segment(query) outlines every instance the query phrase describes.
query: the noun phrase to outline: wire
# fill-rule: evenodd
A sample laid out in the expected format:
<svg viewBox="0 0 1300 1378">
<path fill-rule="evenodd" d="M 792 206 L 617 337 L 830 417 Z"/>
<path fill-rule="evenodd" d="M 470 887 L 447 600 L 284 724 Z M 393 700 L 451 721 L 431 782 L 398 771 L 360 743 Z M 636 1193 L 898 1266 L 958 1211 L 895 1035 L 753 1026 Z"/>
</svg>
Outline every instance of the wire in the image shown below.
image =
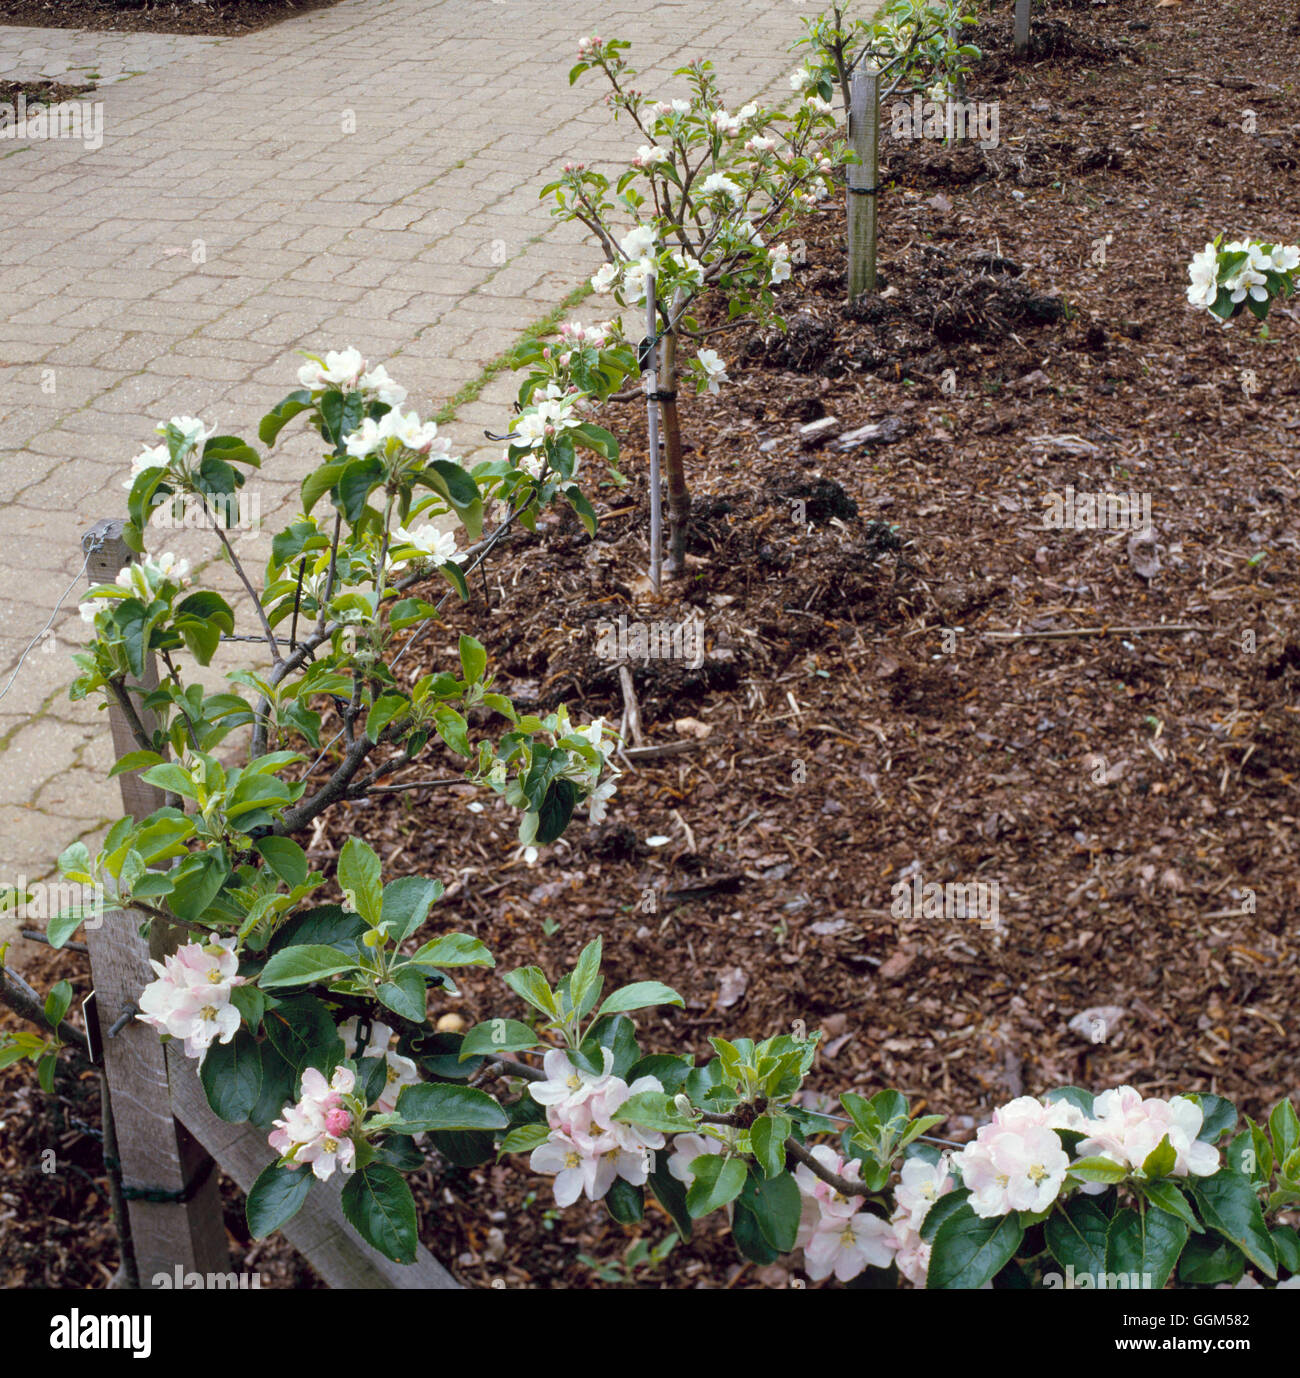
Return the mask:
<svg viewBox="0 0 1300 1378">
<path fill-rule="evenodd" d="M 91 555 L 104 544 L 103 536 L 95 536 L 92 543 L 87 548 L 82 567 L 57 602 L 53 611 L 42 629 L 29 641 L 3 690 L 0 690 L 0 701 L 7 694 L 32 649 L 48 632 L 66 599 L 86 572 Z"/>
</svg>

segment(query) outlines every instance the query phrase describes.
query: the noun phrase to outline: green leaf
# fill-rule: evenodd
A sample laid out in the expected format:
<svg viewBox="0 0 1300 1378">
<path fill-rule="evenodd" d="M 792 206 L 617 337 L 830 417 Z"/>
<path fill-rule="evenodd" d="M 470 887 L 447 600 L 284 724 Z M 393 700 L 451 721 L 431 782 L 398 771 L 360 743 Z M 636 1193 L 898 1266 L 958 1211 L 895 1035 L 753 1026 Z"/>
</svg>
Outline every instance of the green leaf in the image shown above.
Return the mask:
<svg viewBox="0 0 1300 1378">
<path fill-rule="evenodd" d="M 1015 1215 L 992 1219 L 979 1218 L 966 1203 L 946 1218 L 934 1236 L 927 1278 L 927 1287 L 939 1290 L 977 1290 L 992 1279 L 1014 1256 L 1023 1236 L 1023 1231 Z"/>
<path fill-rule="evenodd" d="M 1152 1180 L 1168 1176 L 1177 1164 L 1177 1154 L 1167 1133 L 1157 1146 L 1147 1156 L 1142 1165 L 1142 1171 L 1145 1177 Z"/>
<path fill-rule="evenodd" d="M 602 957 L 602 943 L 599 937 L 586 945 L 580 954 L 570 979 L 568 988 L 570 1000 L 574 1009 L 582 1011 L 586 997 L 593 988 L 599 976 Z"/>
<path fill-rule="evenodd" d="M 313 1179 L 312 1171 L 305 1168 L 289 1169 L 274 1161 L 264 1169 L 250 1189 L 246 1203 L 246 1217 L 251 1235 L 256 1239 L 265 1238 L 280 1228 L 298 1212 L 309 1193 Z"/>
<path fill-rule="evenodd" d="M 475 1088 L 445 1083 L 423 1083 L 405 1087 L 398 1097 L 397 1110 L 403 1120 L 399 1133 L 414 1133 L 435 1130 L 492 1130 L 505 1129 L 510 1121 L 501 1107 L 489 1094 Z"/>
<path fill-rule="evenodd" d="M 155 751 L 137 750 L 126 754 L 118 759 L 108 773 L 108 778 L 112 778 L 124 772 L 140 770 L 150 766 L 163 763 L 163 758 Z M 86 853 L 87 863 L 90 855 L 84 844 L 75 843 L 68 849 L 69 853 L 79 846 Z M 62 870 L 62 856 L 60 862 Z"/>
<path fill-rule="evenodd" d="M 259 439 L 268 447 L 273 445 L 285 424 L 294 417 L 311 406 L 311 393 L 305 390 L 297 390 L 286 397 L 261 419 L 258 430 Z"/>
<path fill-rule="evenodd" d="M 208 1049 L 199 1070 L 200 1079 L 209 1104 L 216 1115 L 226 1122 L 239 1123 L 248 1120 L 260 1097 L 262 1078 L 260 1045 L 248 1030 L 241 1027 L 229 1043 L 214 1042 Z"/>
<path fill-rule="evenodd" d="M 473 1056 L 492 1056 L 514 1051 L 527 1050 L 538 1046 L 540 1041 L 535 1031 L 528 1026 L 517 1021 L 502 1019 L 494 1019 L 476 1025 L 467 1032 L 462 1043 L 459 1058 L 463 1061 Z"/>
<path fill-rule="evenodd" d="M 45 932 L 46 938 L 51 947 L 58 949 L 64 945 L 81 924 L 85 916 L 84 907 L 78 906 L 63 911 L 48 920 Z"/>
<path fill-rule="evenodd" d="M 310 995 L 285 1000 L 265 1015 L 264 1026 L 274 1048 L 297 1073 L 310 1066 L 328 1075 L 344 1056 L 343 1044 L 329 1011 L 321 1001 Z"/>
<path fill-rule="evenodd" d="M 971 1193 L 966 1188 L 962 1187 L 946 1193 L 933 1203 L 924 1217 L 919 1232 L 924 1240 L 932 1242 L 939 1229 L 948 1217 L 959 1212 L 967 1203 Z"/>
<path fill-rule="evenodd" d="M 1123 1287 L 1131 1276 L 1137 1276 L 1141 1289 L 1162 1290 L 1190 1236 L 1188 1226 L 1175 1216 L 1160 1210 L 1140 1212 L 1125 1206 L 1111 1220 L 1107 1240 L 1104 1280 L 1093 1279 L 1096 1286 Z"/>
<path fill-rule="evenodd" d="M 1193 1233 L 1201 1233 L 1202 1229 L 1183 1193 L 1173 1181 L 1166 1179 L 1144 1183 L 1141 1187 L 1142 1192 L 1156 1207 L 1182 1220 Z"/>
<path fill-rule="evenodd" d="M 474 754 L 468 735 L 468 726 L 464 717 L 450 706 L 443 704 L 435 708 L 433 716 L 435 728 L 442 739 L 457 755 L 468 757 Z"/>
<path fill-rule="evenodd" d="M 794 1249 L 801 1215 L 802 1197 L 795 1179 L 789 1172 L 782 1172 L 764 1179 L 759 1179 L 756 1174 L 750 1174 L 745 1184 L 742 1200 L 753 1213 L 767 1243 L 779 1253 L 788 1253 Z"/>
<path fill-rule="evenodd" d="M 1289 1100 L 1283 1099 L 1274 1106 L 1269 1116 L 1268 1124 L 1276 1161 L 1282 1164 L 1300 1144 L 1300 1119 Z"/>
<path fill-rule="evenodd" d="M 644 1218 L 644 1196 L 643 1189 L 635 1186 L 623 1179 L 617 1177 L 604 1198 L 606 1207 L 614 1220 L 621 1224 L 636 1224 Z"/>
<path fill-rule="evenodd" d="M 288 837 L 268 836 L 256 840 L 253 846 L 274 874 L 292 888 L 302 885 L 306 880 L 309 869 L 306 854 L 301 846 Z"/>
<path fill-rule="evenodd" d="M 165 762 L 143 771 L 140 779 L 163 790 L 178 794 L 193 801 L 197 797 L 195 785 L 190 773 L 175 762 Z"/>
<path fill-rule="evenodd" d="M 293 946 L 327 945 L 352 954 L 357 953 L 360 939 L 367 930 L 364 922 L 358 915 L 346 911 L 337 905 L 325 905 L 306 910 L 284 923 L 275 933 L 269 945 L 269 951 L 274 952 Z"/>
<path fill-rule="evenodd" d="M 388 1008 L 414 1023 L 423 1023 L 427 1017 L 426 979 L 414 968 L 408 967 L 398 971 L 391 980 L 380 985 L 376 992 L 377 998 Z"/>
<path fill-rule="evenodd" d="M 1235 1283 L 1243 1276 L 1246 1259 L 1239 1250 L 1216 1235 L 1203 1234 L 1200 1238 L 1192 1238 L 1183 1251 L 1178 1268 L 1178 1281 L 1190 1285 L 1214 1285 L 1222 1283 Z"/>
<path fill-rule="evenodd" d="M 462 634 L 459 641 L 459 650 L 464 679 L 471 683 L 482 678 L 486 668 L 487 659 L 486 652 L 482 644 L 473 638 Z"/>
<path fill-rule="evenodd" d="M 765 1235 L 757 1215 L 743 1196 L 734 1205 L 732 1215 L 732 1238 L 738 1250 L 743 1257 L 761 1266 L 766 1266 L 776 1261 L 780 1253 L 772 1246 Z"/>
<path fill-rule="evenodd" d="M 656 1165 L 648 1179 L 648 1184 L 653 1194 L 668 1213 L 683 1240 L 689 1240 L 692 1234 L 693 1222 L 687 1207 L 687 1187 L 669 1172 L 667 1165 L 670 1155 L 666 1153 L 656 1154 Z"/>
<path fill-rule="evenodd" d="M 357 963 L 355 958 L 330 946 L 296 945 L 275 953 L 266 964 L 257 982 L 263 989 L 309 984 L 355 969 Z"/>
<path fill-rule="evenodd" d="M 415 1203 L 408 1186 L 400 1172 L 385 1164 L 373 1162 L 353 1173 L 343 1188 L 342 1205 L 346 1217 L 363 1239 L 387 1257 L 398 1263 L 413 1263 L 416 1257 L 418 1233 Z"/>
<path fill-rule="evenodd" d="M 516 969 L 504 975 L 503 979 L 508 986 L 527 1003 L 543 1013 L 552 1016 L 558 1015 L 555 997 L 546 980 L 543 972 L 538 967 L 531 966 Z"/>
<path fill-rule="evenodd" d="M 373 928 L 379 925 L 382 913 L 382 899 L 381 868 L 379 858 L 370 846 L 355 836 L 350 836 L 342 848 L 338 868 L 338 881 L 344 893 L 346 907 L 357 913 Z"/>
<path fill-rule="evenodd" d="M 1227 1167 L 1212 1176 L 1196 1179 L 1193 1188 L 1203 1222 L 1235 1245 L 1270 1278 L 1276 1278 L 1276 1255 L 1254 1189 L 1247 1178 Z"/>
<path fill-rule="evenodd" d="M 1080 1158 L 1071 1162 L 1068 1172 L 1079 1180 L 1111 1184 L 1124 1180 L 1129 1174 L 1129 1170 L 1126 1166 L 1100 1156 Z"/>
<path fill-rule="evenodd" d="M 506 1135 L 501 1144 L 500 1155 L 512 1153 L 530 1153 L 549 1139 L 551 1130 L 547 1124 L 532 1123 L 519 1126 Z"/>
<path fill-rule="evenodd" d="M 791 1121 L 785 1116 L 770 1112 L 759 1117 L 751 1128 L 751 1140 L 753 1151 L 767 1178 L 774 1178 L 785 1171 L 785 1150 L 784 1143 L 791 1131 Z"/>
<path fill-rule="evenodd" d="M 365 727 L 365 735 L 370 742 L 377 743 L 384 730 L 394 721 L 408 713 L 410 709 L 409 699 L 400 694 L 383 694 L 372 706 L 367 715 Z"/>
<path fill-rule="evenodd" d="M 61 1022 L 71 1003 L 73 993 L 71 985 L 67 980 L 60 980 L 48 992 L 43 1008 L 44 1015 L 51 1028 L 55 1028 Z"/>
<path fill-rule="evenodd" d="M 411 935 L 424 923 L 431 905 L 441 897 L 443 890 L 441 882 L 417 876 L 399 878 L 384 887 L 380 912 L 380 926 L 392 941 L 399 944 Z"/>
<path fill-rule="evenodd" d="M 431 940 L 420 947 L 411 957 L 411 961 L 427 967 L 454 967 L 463 966 L 494 967 L 496 963 L 488 948 L 478 939 L 463 933 L 450 933 Z"/>
<path fill-rule="evenodd" d="M 468 585 L 464 574 L 457 564 L 451 561 L 447 561 L 437 566 L 438 572 L 450 583 L 463 602 L 468 602 L 470 597 Z"/>
<path fill-rule="evenodd" d="M 614 991 L 601 1005 L 598 1012 L 600 1016 L 617 1012 L 625 1012 L 667 1004 L 684 1007 L 684 999 L 670 987 L 656 981 L 647 981 L 629 984 Z"/>
<path fill-rule="evenodd" d="M 693 1158 L 689 1168 L 693 1179 L 687 1191 L 687 1209 L 692 1218 L 698 1218 L 726 1205 L 740 1195 L 748 1176 L 745 1162 L 738 1158 L 725 1158 L 719 1154 L 703 1154 Z"/>
<path fill-rule="evenodd" d="M 1107 1243 L 1110 1220 L 1092 1198 L 1084 1196 L 1075 1196 L 1050 1215 L 1044 1225 L 1044 1236 L 1051 1255 L 1062 1268 L 1072 1267 L 1075 1272 L 1097 1276 L 1106 1271 Z"/>
<path fill-rule="evenodd" d="M 187 922 L 195 922 L 207 911 L 230 873 L 224 856 L 220 849 L 196 853 L 181 863 L 171 875 L 173 882 L 168 905 L 177 918 Z"/>
<path fill-rule="evenodd" d="M 1199 1104 L 1203 1112 L 1203 1125 L 1197 1136 L 1198 1140 L 1214 1144 L 1221 1138 L 1235 1129 L 1238 1117 L 1238 1113 L 1233 1103 L 1217 1095 L 1206 1093 L 1192 1093 L 1187 1098 Z"/>
<path fill-rule="evenodd" d="M 663 1092 L 647 1091 L 637 1093 L 627 1098 L 614 1113 L 612 1118 L 618 1122 L 638 1125 L 654 1131 L 669 1133 L 689 1132 L 697 1129 L 694 1120 L 685 1116 L 678 1110 L 672 1097 Z"/>
<path fill-rule="evenodd" d="M 538 811 L 538 824 L 535 841 L 545 847 L 562 835 L 571 820 L 578 798 L 578 791 L 575 783 L 565 777 L 554 781 L 549 787 Z"/>
<path fill-rule="evenodd" d="M 1294 1227 L 1289 1225 L 1276 1225 L 1270 1231 L 1272 1240 L 1280 1265 L 1293 1275 L 1300 1273 L 1300 1235 Z"/>
</svg>

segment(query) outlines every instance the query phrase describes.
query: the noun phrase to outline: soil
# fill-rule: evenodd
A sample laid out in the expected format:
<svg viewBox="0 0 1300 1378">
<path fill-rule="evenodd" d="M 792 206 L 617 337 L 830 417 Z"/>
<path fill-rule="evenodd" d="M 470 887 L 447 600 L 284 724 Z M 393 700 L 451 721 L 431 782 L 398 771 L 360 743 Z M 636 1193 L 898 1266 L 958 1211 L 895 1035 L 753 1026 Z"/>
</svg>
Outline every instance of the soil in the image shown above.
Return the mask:
<svg viewBox="0 0 1300 1378">
<path fill-rule="evenodd" d="M 262 29 L 299 14 L 333 5 L 338 0 L 203 0 L 203 4 L 190 0 L 47 0 L 0 0 L 0 25 L 224 36 L 235 36 Z"/>
<path fill-rule="evenodd" d="M 628 769 L 602 828 L 579 821 L 531 867 L 514 844 L 517 816 L 468 788 L 394 795 L 336 812 L 312 841 L 312 861 L 325 869 L 353 832 L 380 848 L 388 874 L 436 873 L 449 883 L 436 923 L 480 936 L 504 969 L 536 962 L 555 977 L 600 933 L 612 982 L 658 977 L 681 990 L 687 1008 L 637 1017 L 643 1047 L 707 1054 L 708 1035 L 767 1036 L 801 1020 L 825 1033 L 811 1094 L 898 1086 L 960 1142 L 1003 1100 L 1066 1083 L 1219 1092 L 1256 1118 L 1299 1087 L 1296 783 L 1299 773 L 1300 328 L 1294 303 L 1226 328 L 1185 304 L 1185 264 L 1216 232 L 1295 240 L 1297 101 L 1285 32 L 1294 8 L 1265 0 L 1247 25 L 1224 24 L 1217 4 L 1054 5 L 1042 23 L 1051 58 L 1013 62 L 1005 21 L 983 22 L 970 98 L 1000 102 L 1001 142 L 990 150 L 886 139 L 879 291 L 846 306 L 843 208 L 828 203 L 808 220 L 794 280 L 781 289 L 788 332 L 746 326 L 709 340 L 728 360 L 733 384 L 682 404 L 695 507 L 688 576 L 659 604 L 647 601 L 643 419 L 633 404 L 606 421 L 625 440 L 626 489 L 605 488 L 604 519 L 594 541 L 567 518 L 515 543 L 465 607 L 423 639 L 410 676 L 453 662 L 458 633 L 474 631 L 516 703 L 620 720 L 625 709 L 615 666 L 595 654 L 600 621 L 703 619 L 708 653 L 697 670 L 670 660 L 635 664 L 632 677 L 648 742 L 692 745 Z M 470 1286 L 764 1287 L 785 1285 L 786 1266 L 755 1269 L 707 1222 L 659 1268 L 622 1281 L 594 1273 L 642 1235 L 657 1243 L 672 1227 L 653 1204 L 642 1226 L 616 1225 L 599 1205 L 551 1213 L 549 1186 L 518 1160 L 469 1170 L 436 1160 L 418 1175 L 426 1244 Z M 892 916 L 892 887 L 917 869 L 924 881 L 997 881 L 1000 923 Z M 1067 491 L 1149 496 L 1155 536 L 1045 527 L 1045 499 Z M 0 1253 L 26 1240 L 32 1280 L 98 1264 L 81 1241 L 76 1262 L 43 1262 L 50 1199 L 0 1192 Z M 478 1019 L 521 1014 L 496 974 L 459 977 L 461 998 L 434 997 L 432 1012 Z M 22 1073 L 0 1097 L 0 1161 L 13 1160 L 24 1117 L 47 1116 Z M 87 977 L 80 958 L 45 954 L 29 964 L 32 982 Z M 1069 1023 L 1098 1006 L 1118 1006 L 1100 1043 Z M 295 1277 L 287 1246 L 271 1241 L 260 1256 Z M 59 1209 L 103 1215 L 88 1189 Z M 426 774 L 457 774 L 450 756 Z"/>
<path fill-rule="evenodd" d="M 48 104 L 83 98 L 96 88 L 94 82 L 81 83 L 69 85 L 50 81 L 36 80 L 32 81 L 0 81 L 0 105 L 16 106 L 20 96 L 25 97 L 29 106 L 34 103 Z"/>
</svg>

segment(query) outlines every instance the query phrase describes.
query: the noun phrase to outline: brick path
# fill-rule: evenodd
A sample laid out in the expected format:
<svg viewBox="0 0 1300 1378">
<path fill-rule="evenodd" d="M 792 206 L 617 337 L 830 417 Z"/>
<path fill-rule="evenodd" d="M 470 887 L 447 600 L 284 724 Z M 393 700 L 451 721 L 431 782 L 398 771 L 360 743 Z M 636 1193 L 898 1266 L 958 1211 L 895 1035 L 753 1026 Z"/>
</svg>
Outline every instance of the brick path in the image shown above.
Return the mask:
<svg viewBox="0 0 1300 1378">
<path fill-rule="evenodd" d="M 789 0 L 561 0 L 350 0 L 252 35 L 221 40 L 0 27 L 0 76 L 103 77 L 104 144 L 93 151 L 72 140 L 0 144 L 0 689 L 80 567 L 79 534 L 98 519 L 122 512 L 122 480 L 157 419 L 184 412 L 253 438 L 258 417 L 295 384 L 296 349 L 358 347 L 373 363 L 385 358 L 423 413 L 430 414 L 580 283 L 598 262 L 576 227 L 554 225 L 536 191 L 565 158 L 623 157 L 637 141 L 626 123 L 611 125 L 596 77 L 567 86 L 577 36 L 586 31 L 631 38 L 642 90 L 677 93 L 667 74 L 696 54 L 713 57 L 732 108 L 763 92 L 783 100 L 801 8 Z M 66 698 L 70 653 L 79 643 L 78 584 L 45 640 L 27 659 L 0 705 L 0 883 L 50 875 L 57 852 L 77 835 L 93 838 L 120 811 L 102 717 Z M 312 447 L 296 437 L 255 480 L 268 521 L 292 505 Z M 506 418 L 515 382 L 503 374 L 447 428 L 464 454 Z M 245 535 L 241 552 L 260 568 L 268 538 Z M 183 532 L 167 546 L 192 555 Z"/>
</svg>

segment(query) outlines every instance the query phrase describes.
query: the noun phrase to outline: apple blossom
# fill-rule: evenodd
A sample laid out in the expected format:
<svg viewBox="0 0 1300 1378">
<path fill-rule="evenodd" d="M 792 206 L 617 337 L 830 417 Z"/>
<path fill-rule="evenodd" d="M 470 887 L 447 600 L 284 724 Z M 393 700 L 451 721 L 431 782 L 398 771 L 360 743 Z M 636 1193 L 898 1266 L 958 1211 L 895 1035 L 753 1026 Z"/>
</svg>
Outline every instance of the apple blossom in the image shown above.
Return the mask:
<svg viewBox="0 0 1300 1378">
<path fill-rule="evenodd" d="M 679 1181 L 688 1184 L 694 1179 L 689 1167 L 696 1157 L 714 1152 L 717 1144 L 702 1135 L 693 1133 L 684 1133 L 675 1135 L 672 1141 L 672 1152 L 667 1162 L 667 1171 Z"/>
<path fill-rule="evenodd" d="M 826 1217 L 817 1226 L 804 1246 L 806 1269 L 810 1280 L 819 1281 L 833 1274 L 839 1281 L 849 1281 L 870 1266 L 887 1268 L 894 1258 L 898 1245 L 889 1223 L 880 1217 L 861 1210 L 846 1218 Z"/>
<path fill-rule="evenodd" d="M 358 350 L 349 347 L 341 351 L 328 351 L 323 359 L 308 354 L 308 362 L 298 369 L 298 381 L 303 388 L 315 392 L 336 388 L 346 391 L 356 386 L 366 367 L 365 361 Z"/>
<path fill-rule="evenodd" d="M 401 526 L 395 527 L 393 533 L 394 543 L 413 547 L 418 551 L 430 557 L 436 566 L 450 562 L 459 563 L 466 558 L 464 553 L 458 551 L 454 532 L 440 530 L 431 523 L 425 523 L 412 532 Z"/>
<path fill-rule="evenodd" d="M 602 294 L 607 293 L 612 289 L 614 282 L 619 275 L 619 268 L 616 264 L 607 262 L 599 268 L 590 280 L 593 290 Z"/>
<path fill-rule="evenodd" d="M 726 364 L 716 352 L 710 349 L 701 349 L 696 356 L 696 361 L 703 370 L 707 382 L 708 392 L 716 394 L 719 390 L 719 384 L 729 380 L 726 370 Z"/>
<path fill-rule="evenodd" d="M 895 1203 L 913 1228 L 919 1230 L 934 1201 L 954 1189 L 955 1181 L 948 1171 L 947 1163 L 932 1164 L 919 1157 L 911 1157 L 904 1162 L 900 1174 L 900 1181 L 895 1193 Z"/>
<path fill-rule="evenodd" d="M 654 226 L 638 225 L 624 236 L 619 242 L 619 249 L 628 260 L 636 260 L 649 253 L 655 248 L 657 235 Z"/>
<path fill-rule="evenodd" d="M 1042 1212 L 1052 1204 L 1062 1188 L 1070 1161 L 1055 1131 L 1046 1127 L 1029 1125 L 1017 1130 L 1004 1129 L 995 1124 L 979 1129 L 976 1140 L 954 1155 L 953 1161 L 971 1195 L 968 1201 L 975 1213 L 985 1219 L 1001 1216 L 1016 1211 Z"/>
<path fill-rule="evenodd" d="M 724 174 L 714 173 L 706 177 L 701 185 L 701 193 L 706 196 L 720 194 L 724 195 L 735 204 L 743 202 L 744 197 L 740 187 L 731 179 Z"/>
<path fill-rule="evenodd" d="M 379 401 L 393 407 L 398 407 L 405 401 L 408 394 L 406 388 L 390 378 L 385 367 L 381 364 L 361 375 L 357 385 L 362 389 L 376 392 Z"/>
<path fill-rule="evenodd" d="M 230 1002 L 232 988 L 245 982 L 237 974 L 236 938 L 232 937 L 201 944 L 196 942 L 184 945 L 161 962 L 149 961 L 158 978 L 147 985 L 138 1000 L 138 1019 L 156 1029 L 184 1042 L 186 1056 L 202 1059 L 213 1040 L 229 1044 L 241 1024 L 239 1012 Z"/>
<path fill-rule="evenodd" d="M 1204 1120 L 1200 1105 L 1181 1095 L 1166 1101 L 1156 1098 L 1144 1098 L 1133 1086 L 1122 1086 L 1098 1095 L 1086 1127 L 1087 1136 L 1077 1146 L 1079 1156 L 1101 1156 L 1138 1173 L 1149 1156 L 1167 1136 L 1176 1156 L 1171 1176 L 1210 1176 L 1219 1170 L 1219 1150 L 1197 1138 Z M 1091 1194 L 1104 1184 L 1088 1183 L 1083 1188 Z"/>
</svg>

